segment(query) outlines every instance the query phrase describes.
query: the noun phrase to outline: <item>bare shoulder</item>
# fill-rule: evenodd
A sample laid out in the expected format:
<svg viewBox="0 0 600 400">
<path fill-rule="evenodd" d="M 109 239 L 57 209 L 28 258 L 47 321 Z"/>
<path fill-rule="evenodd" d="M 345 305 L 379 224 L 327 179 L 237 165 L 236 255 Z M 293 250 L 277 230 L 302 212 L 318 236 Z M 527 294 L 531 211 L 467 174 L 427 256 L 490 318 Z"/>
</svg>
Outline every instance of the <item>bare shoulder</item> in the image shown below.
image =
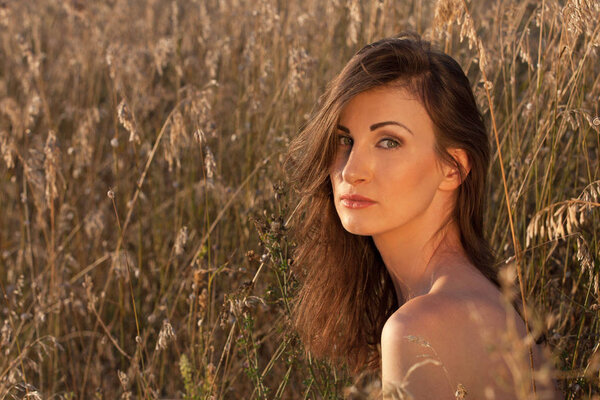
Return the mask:
<svg viewBox="0 0 600 400">
<path fill-rule="evenodd" d="M 425 334 L 432 338 L 446 338 L 455 337 L 453 341 L 456 344 L 456 336 L 465 337 L 480 335 L 482 331 L 504 329 L 507 323 L 507 317 L 517 318 L 516 312 L 513 316 L 502 304 L 499 298 L 495 302 L 492 296 L 479 296 L 475 294 L 463 295 L 450 292 L 444 292 L 424 295 L 411 300 L 398 309 L 387 321 L 383 329 L 382 338 L 394 340 L 398 333 L 408 333 L 412 331 Z"/>
<path fill-rule="evenodd" d="M 382 374 L 384 398 L 399 399 L 409 398 L 454 399 L 453 394 L 455 389 L 453 381 L 447 368 L 439 356 L 439 341 L 432 336 L 437 336 L 436 324 L 440 328 L 440 316 L 446 314 L 441 310 L 437 311 L 434 307 L 435 299 L 425 299 L 426 296 L 421 296 L 404 305 L 387 320 L 383 328 L 381 338 Z M 449 308 L 447 304 L 441 304 L 445 308 Z"/>
<path fill-rule="evenodd" d="M 506 352 L 517 351 L 513 343 L 509 343 L 511 329 L 515 330 L 513 338 L 524 333 L 519 325 L 518 315 L 505 308 L 500 300 L 488 295 L 478 295 L 476 291 L 467 295 L 449 291 L 418 296 L 406 303 L 391 316 L 384 326 L 381 339 L 382 365 L 382 375 L 385 391 L 396 390 L 400 387 L 417 399 L 455 399 L 455 393 L 464 388 L 471 398 L 487 398 L 493 391 L 495 398 L 510 399 L 515 397 L 515 383 L 509 366 L 506 361 L 507 356 L 516 356 Z"/>
</svg>

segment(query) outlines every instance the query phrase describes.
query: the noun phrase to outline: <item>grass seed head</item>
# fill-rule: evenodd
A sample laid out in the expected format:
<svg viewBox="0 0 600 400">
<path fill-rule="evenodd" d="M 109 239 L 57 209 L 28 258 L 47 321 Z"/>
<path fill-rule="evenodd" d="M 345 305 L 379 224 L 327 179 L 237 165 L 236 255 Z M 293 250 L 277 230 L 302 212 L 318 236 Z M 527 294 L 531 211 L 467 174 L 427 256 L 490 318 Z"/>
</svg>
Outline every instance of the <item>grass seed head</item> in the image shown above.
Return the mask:
<svg viewBox="0 0 600 400">
<path fill-rule="evenodd" d="M 173 327 L 166 318 L 163 322 L 156 345 L 155 350 L 159 351 L 161 350 L 165 350 L 170 342 L 172 342 L 176 337 Z"/>
<path fill-rule="evenodd" d="M 133 114 L 130 110 L 125 99 L 123 99 L 118 106 L 117 112 L 119 121 L 124 128 L 130 133 L 129 141 L 132 142 L 140 143 L 140 138 L 137 129 L 135 119 Z"/>
</svg>

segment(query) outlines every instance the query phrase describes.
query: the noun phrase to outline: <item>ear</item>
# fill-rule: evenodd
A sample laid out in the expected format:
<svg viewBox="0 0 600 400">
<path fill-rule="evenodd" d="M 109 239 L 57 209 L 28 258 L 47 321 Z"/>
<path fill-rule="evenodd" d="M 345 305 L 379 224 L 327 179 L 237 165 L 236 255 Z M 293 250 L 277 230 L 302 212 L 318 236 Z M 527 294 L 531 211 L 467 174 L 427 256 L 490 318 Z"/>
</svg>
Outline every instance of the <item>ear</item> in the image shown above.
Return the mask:
<svg viewBox="0 0 600 400">
<path fill-rule="evenodd" d="M 449 148 L 448 152 L 456 162 L 462 165 L 464 173 L 462 181 L 456 165 L 444 163 L 442 167 L 443 179 L 439 187 L 440 190 L 453 190 L 459 187 L 462 182 L 470 172 L 471 167 L 468 155 L 464 149 L 458 148 Z"/>
</svg>

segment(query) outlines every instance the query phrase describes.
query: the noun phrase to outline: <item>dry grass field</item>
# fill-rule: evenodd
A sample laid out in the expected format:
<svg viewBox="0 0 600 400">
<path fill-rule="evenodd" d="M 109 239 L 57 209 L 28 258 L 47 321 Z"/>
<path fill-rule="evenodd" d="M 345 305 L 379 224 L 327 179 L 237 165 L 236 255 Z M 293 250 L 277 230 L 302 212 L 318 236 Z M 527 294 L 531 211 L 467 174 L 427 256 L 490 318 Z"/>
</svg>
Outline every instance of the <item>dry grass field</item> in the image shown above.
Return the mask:
<svg viewBox="0 0 600 400">
<path fill-rule="evenodd" d="M 352 380 L 346 369 L 306 355 L 290 324 L 290 307 L 297 284 L 293 270 L 293 247 L 286 225 L 298 199 L 286 183 L 282 163 L 288 143 L 304 124 L 326 84 L 363 44 L 405 30 L 417 31 L 457 59 L 469 76 L 489 129 L 493 152 L 486 223 L 489 237 L 498 255 L 498 268 L 505 267 L 527 299 L 528 321 L 534 336 L 545 335 L 558 382 L 567 399 L 600 398 L 600 292 L 599 288 L 600 4 L 597 0 L 327 0 L 0 0 L 0 399 L 368 399 L 378 390 L 376 382 Z M 527 381 L 527 365 L 513 364 L 515 382 Z M 520 343 L 498 344 L 507 354 Z M 536 398 L 525 389 L 518 389 L 520 399 Z"/>
</svg>

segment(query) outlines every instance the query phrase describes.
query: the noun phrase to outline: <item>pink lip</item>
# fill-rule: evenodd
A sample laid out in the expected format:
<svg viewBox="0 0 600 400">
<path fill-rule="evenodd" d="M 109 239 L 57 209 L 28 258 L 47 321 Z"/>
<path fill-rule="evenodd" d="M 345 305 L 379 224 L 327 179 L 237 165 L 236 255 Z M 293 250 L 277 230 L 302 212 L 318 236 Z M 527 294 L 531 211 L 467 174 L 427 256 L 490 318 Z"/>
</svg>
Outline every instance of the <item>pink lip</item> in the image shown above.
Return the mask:
<svg viewBox="0 0 600 400">
<path fill-rule="evenodd" d="M 342 195 L 340 198 L 340 203 L 346 207 L 354 209 L 363 208 L 373 205 L 375 201 L 366 197 L 358 195 Z"/>
</svg>

